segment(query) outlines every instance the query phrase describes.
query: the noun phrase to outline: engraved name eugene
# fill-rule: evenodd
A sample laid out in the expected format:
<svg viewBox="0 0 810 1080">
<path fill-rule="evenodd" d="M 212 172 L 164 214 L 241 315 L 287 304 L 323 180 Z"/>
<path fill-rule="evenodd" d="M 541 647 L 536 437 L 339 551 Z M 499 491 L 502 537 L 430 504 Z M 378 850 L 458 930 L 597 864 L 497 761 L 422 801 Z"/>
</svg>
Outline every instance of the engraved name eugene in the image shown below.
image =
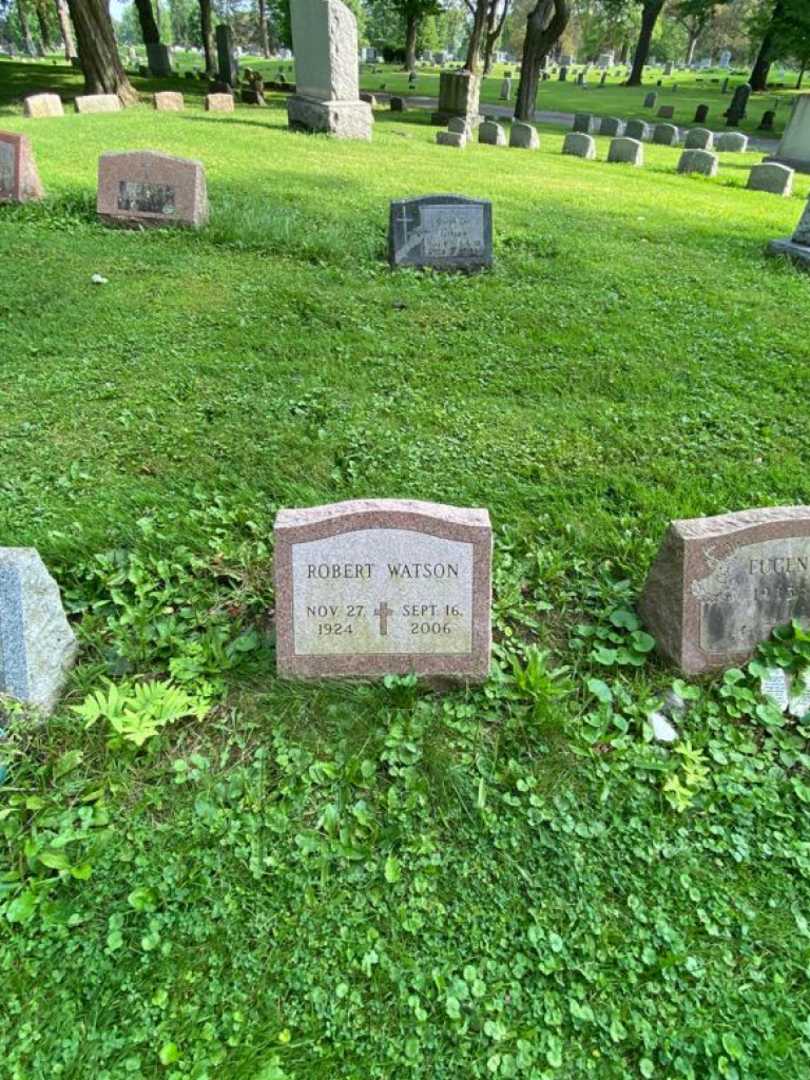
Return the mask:
<svg viewBox="0 0 810 1080">
<path fill-rule="evenodd" d="M 769 636 L 774 627 L 794 620 L 810 621 L 810 537 L 785 540 L 772 540 L 742 547 L 724 558 L 714 558 L 710 552 L 707 556 L 711 571 L 707 577 L 692 586 L 693 595 L 700 601 L 700 646 L 707 653 L 743 652 Z"/>
<path fill-rule="evenodd" d="M 430 537 L 418 537 L 407 533 L 404 558 L 387 557 L 384 550 L 375 558 L 364 541 L 353 553 L 357 558 L 334 557 L 310 544 L 293 545 L 295 651 L 297 655 L 445 653 L 467 654 L 472 648 L 472 553 L 470 544 Z M 392 530 L 390 536 L 395 545 L 402 542 L 402 535 Z"/>
</svg>

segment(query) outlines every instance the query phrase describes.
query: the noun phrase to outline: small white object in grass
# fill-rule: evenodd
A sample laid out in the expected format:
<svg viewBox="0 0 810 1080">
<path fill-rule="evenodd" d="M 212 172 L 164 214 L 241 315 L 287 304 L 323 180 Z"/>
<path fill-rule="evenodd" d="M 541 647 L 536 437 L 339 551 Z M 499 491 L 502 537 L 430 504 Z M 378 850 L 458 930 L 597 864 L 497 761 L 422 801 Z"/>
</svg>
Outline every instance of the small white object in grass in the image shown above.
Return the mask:
<svg viewBox="0 0 810 1080">
<path fill-rule="evenodd" d="M 648 720 L 656 741 L 670 743 L 678 740 L 678 732 L 663 713 L 655 711 L 648 715 Z"/>
<path fill-rule="evenodd" d="M 787 708 L 789 700 L 789 687 L 787 674 L 782 668 L 774 667 L 767 670 L 766 674 L 760 678 L 761 692 L 772 700 L 782 712 Z"/>
<path fill-rule="evenodd" d="M 94 273 L 91 278 L 91 283 L 98 285 L 104 285 L 108 283 L 108 279 L 98 273 Z"/>
<path fill-rule="evenodd" d="M 790 714 L 799 719 L 805 717 L 810 711 L 810 673 L 806 671 L 793 682 L 788 710 Z"/>
</svg>

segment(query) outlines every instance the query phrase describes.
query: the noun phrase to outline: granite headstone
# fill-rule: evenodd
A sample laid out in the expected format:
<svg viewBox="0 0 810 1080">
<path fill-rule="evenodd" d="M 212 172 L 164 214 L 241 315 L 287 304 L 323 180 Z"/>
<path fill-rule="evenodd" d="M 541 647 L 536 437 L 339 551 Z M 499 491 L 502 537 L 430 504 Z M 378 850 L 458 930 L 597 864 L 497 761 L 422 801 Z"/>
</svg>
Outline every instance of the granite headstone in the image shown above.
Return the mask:
<svg viewBox="0 0 810 1080">
<path fill-rule="evenodd" d="M 279 675 L 308 678 L 396 674 L 449 675 L 481 680 L 488 676 L 491 639 L 491 527 L 487 510 L 458 508 L 431 503 L 382 499 L 350 501 L 307 509 L 280 510 L 274 525 L 277 657 Z"/>
</svg>

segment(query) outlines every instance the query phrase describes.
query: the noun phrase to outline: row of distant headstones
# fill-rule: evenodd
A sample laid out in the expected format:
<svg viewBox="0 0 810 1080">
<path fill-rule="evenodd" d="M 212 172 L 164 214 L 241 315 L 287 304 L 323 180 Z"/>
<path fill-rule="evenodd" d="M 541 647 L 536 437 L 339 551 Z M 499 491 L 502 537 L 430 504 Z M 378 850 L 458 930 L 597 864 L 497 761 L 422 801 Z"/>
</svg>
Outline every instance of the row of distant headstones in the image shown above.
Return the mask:
<svg viewBox="0 0 810 1080">
<path fill-rule="evenodd" d="M 680 140 L 679 128 L 671 124 L 657 124 L 652 130 L 646 122 L 635 120 L 626 122 L 613 118 L 604 118 L 600 121 L 588 114 L 576 114 L 573 131 L 567 134 L 561 152 L 589 160 L 596 160 L 596 142 L 589 133 L 598 122 L 600 134 L 613 136 L 606 161 L 642 166 L 644 162 L 643 141 L 651 141 L 657 145 L 677 146 Z M 677 166 L 678 173 L 697 173 L 714 177 L 719 171 L 719 157 L 711 151 L 714 145 L 719 151 L 744 152 L 748 145 L 748 137 L 742 133 L 728 132 L 720 134 L 715 144 L 715 134 L 708 129 L 697 128 L 687 131 L 684 150 Z M 777 162 L 765 162 L 751 167 L 747 188 L 785 196 L 792 195 L 795 170 Z M 436 143 L 462 149 L 470 142 L 475 125 L 460 117 L 449 120 L 447 131 L 437 132 Z M 508 146 L 526 149 L 539 149 L 540 139 L 534 125 L 514 120 L 511 126 Z M 478 141 L 483 145 L 507 146 L 506 130 L 499 122 L 489 117 L 478 124 Z"/>
<path fill-rule="evenodd" d="M 366 677 L 409 673 L 482 681 L 489 675 L 491 654 L 492 530 L 487 510 L 404 500 L 370 499 L 279 511 L 274 528 L 275 627 L 277 670 L 281 676 L 304 678 Z M 646 653 L 657 642 L 660 651 L 687 676 L 725 669 L 746 659 L 776 626 L 810 615 L 810 507 L 777 507 L 671 522 L 638 602 L 639 614 L 655 640 L 643 636 L 639 647 Z M 64 615 L 58 587 L 34 549 L 0 548 L 0 692 L 49 710 L 54 705 L 77 651 L 75 635 Z M 810 710 L 810 684 L 805 684 L 803 710 Z"/>
<path fill-rule="evenodd" d="M 32 95 L 24 99 L 23 110 L 25 116 L 34 119 L 58 117 L 64 116 L 64 106 L 60 97 L 55 94 L 47 93 Z M 123 108 L 119 96 L 112 94 L 76 96 L 74 104 L 76 112 L 81 114 L 118 112 Z M 167 91 L 153 94 L 154 108 L 158 111 L 181 111 L 186 107 L 183 93 Z M 234 96 L 230 93 L 212 93 L 205 96 L 205 109 L 211 111 L 230 112 L 234 110 Z"/>
</svg>

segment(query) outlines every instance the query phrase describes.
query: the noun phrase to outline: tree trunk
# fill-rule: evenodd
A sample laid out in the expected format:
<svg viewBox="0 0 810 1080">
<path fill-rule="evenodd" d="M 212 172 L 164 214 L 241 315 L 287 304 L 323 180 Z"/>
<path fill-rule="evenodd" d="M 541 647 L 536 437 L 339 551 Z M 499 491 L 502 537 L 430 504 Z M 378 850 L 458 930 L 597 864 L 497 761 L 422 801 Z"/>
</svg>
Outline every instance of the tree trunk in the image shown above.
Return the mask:
<svg viewBox="0 0 810 1080">
<path fill-rule="evenodd" d="M 76 34 L 79 55 L 85 79 L 85 93 L 90 94 L 116 94 L 124 105 L 133 104 L 138 100 L 138 96 L 128 79 L 119 57 L 107 0 L 67 0 Z"/>
<path fill-rule="evenodd" d="M 26 6 L 27 0 L 17 0 L 17 7 L 18 15 L 23 41 L 23 46 L 25 53 L 29 56 L 34 56 L 36 51 L 31 33 Z"/>
<path fill-rule="evenodd" d="M 648 59 L 653 31 L 662 8 L 664 0 L 644 0 L 642 12 L 641 27 L 630 76 L 625 84 L 630 87 L 642 85 L 643 69 Z"/>
<path fill-rule="evenodd" d="M 270 57 L 269 37 L 268 30 L 266 0 L 257 0 L 258 27 L 260 48 L 262 56 L 266 58 Z"/>
<path fill-rule="evenodd" d="M 773 47 L 777 26 L 783 15 L 783 0 L 776 0 L 770 22 L 766 31 L 748 81 L 753 92 L 766 90 L 771 61 Z"/>
<path fill-rule="evenodd" d="M 489 0 L 477 0 L 473 12 L 473 22 L 464 69 L 477 75 L 481 67 L 482 44 L 489 5 Z"/>
<path fill-rule="evenodd" d="M 74 34 L 67 6 L 66 0 L 55 0 L 58 17 L 64 46 L 65 56 L 68 61 L 77 56 Z"/>
<path fill-rule="evenodd" d="M 796 86 L 796 90 L 801 90 L 804 77 L 807 65 L 807 61 L 803 61 L 801 65 L 797 82 Z"/>
<path fill-rule="evenodd" d="M 35 7 L 40 32 L 41 44 L 41 51 L 43 55 L 52 50 L 53 44 L 45 6 L 45 0 L 36 0 Z"/>
<path fill-rule="evenodd" d="M 483 74 L 488 76 L 493 65 L 493 58 L 496 45 L 500 37 L 509 7 L 510 0 L 503 0 L 499 13 L 499 6 L 500 0 L 490 0 L 486 24 L 483 63 Z"/>
<path fill-rule="evenodd" d="M 210 76 L 214 75 L 217 69 L 217 64 L 212 21 L 212 11 L 211 0 L 199 0 L 201 31 L 204 52 L 206 73 Z"/>
<path fill-rule="evenodd" d="M 686 66 L 690 66 L 693 62 L 700 31 L 692 30 L 688 31 L 688 42 L 685 61 Z"/>
<path fill-rule="evenodd" d="M 419 24 L 419 19 L 417 15 L 409 11 L 406 17 L 405 58 L 403 70 L 414 71 L 416 66 L 416 47 Z"/>
<path fill-rule="evenodd" d="M 514 116 L 519 120 L 529 122 L 533 121 L 541 65 L 564 31 L 570 18 L 570 11 L 567 0 L 537 0 L 536 6 L 529 12 Z"/>
<path fill-rule="evenodd" d="M 159 29 L 152 6 L 151 0 L 134 0 L 140 26 L 144 45 L 153 45 L 160 44 L 160 34 Z"/>
</svg>

